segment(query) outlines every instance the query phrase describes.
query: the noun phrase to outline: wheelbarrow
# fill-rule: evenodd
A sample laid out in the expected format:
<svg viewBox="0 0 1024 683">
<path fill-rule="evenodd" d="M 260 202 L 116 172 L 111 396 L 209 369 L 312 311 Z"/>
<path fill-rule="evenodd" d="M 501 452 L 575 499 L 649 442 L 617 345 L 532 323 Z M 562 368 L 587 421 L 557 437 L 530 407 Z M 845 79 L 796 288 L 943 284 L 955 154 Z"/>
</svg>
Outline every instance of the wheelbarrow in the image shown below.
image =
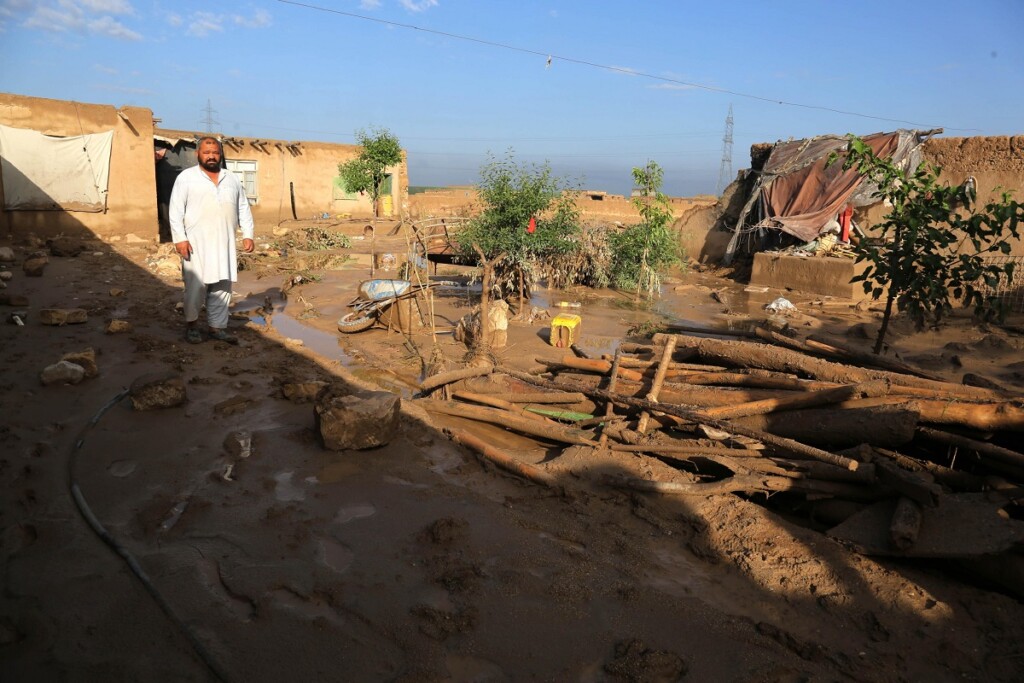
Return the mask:
<svg viewBox="0 0 1024 683">
<path fill-rule="evenodd" d="M 374 326 L 382 313 L 399 300 L 413 297 L 431 285 L 413 285 L 409 280 L 383 279 L 372 279 L 361 282 L 358 289 L 358 294 L 347 306 L 353 310 L 340 318 L 337 322 L 338 331 L 348 334 L 364 331 Z"/>
</svg>

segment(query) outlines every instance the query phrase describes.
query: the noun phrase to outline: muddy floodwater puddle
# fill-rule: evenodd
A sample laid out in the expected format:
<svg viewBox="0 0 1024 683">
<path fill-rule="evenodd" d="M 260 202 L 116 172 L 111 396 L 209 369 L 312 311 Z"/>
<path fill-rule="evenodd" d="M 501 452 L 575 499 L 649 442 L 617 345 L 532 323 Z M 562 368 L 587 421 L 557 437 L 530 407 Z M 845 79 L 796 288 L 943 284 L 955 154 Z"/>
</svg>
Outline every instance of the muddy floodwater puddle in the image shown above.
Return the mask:
<svg viewBox="0 0 1024 683">
<path fill-rule="evenodd" d="M 318 560 L 331 569 L 338 573 L 344 573 L 350 568 L 354 560 L 354 552 L 348 547 L 331 539 L 322 539 L 318 541 L 319 550 L 318 555 Z"/>
<path fill-rule="evenodd" d="M 377 510 L 375 506 L 369 503 L 359 503 L 340 508 L 336 514 L 333 521 L 335 524 L 342 525 L 354 520 L 370 517 L 376 514 Z"/>
<path fill-rule="evenodd" d="M 343 480 L 360 472 L 360 467 L 355 463 L 348 461 L 336 461 L 328 464 L 319 472 L 315 476 L 307 478 L 306 482 L 317 484 L 326 484 L 335 483 Z"/>
<path fill-rule="evenodd" d="M 305 494 L 301 487 L 293 483 L 292 479 L 294 472 L 289 471 L 276 474 L 274 477 L 276 483 L 275 488 L 275 496 L 278 501 L 284 502 L 301 501 L 305 499 Z"/>
<path fill-rule="evenodd" d="M 110 464 L 108 471 L 112 476 L 122 478 L 130 475 L 136 470 L 137 462 L 132 460 L 117 460 Z"/>
<path fill-rule="evenodd" d="M 339 347 L 337 335 L 326 332 L 304 324 L 284 312 L 275 313 L 270 322 L 277 332 L 284 337 L 301 341 L 304 347 L 323 357 L 333 360 L 339 360 L 346 365 L 350 364 L 353 360 Z"/>
</svg>

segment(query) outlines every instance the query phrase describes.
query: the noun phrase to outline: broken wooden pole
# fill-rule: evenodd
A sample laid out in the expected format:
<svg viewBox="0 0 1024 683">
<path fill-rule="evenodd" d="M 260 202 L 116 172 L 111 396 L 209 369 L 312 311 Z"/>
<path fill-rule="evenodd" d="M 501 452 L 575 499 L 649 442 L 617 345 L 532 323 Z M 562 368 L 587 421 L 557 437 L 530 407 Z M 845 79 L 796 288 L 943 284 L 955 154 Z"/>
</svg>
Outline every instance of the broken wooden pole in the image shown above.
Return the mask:
<svg viewBox="0 0 1024 683">
<path fill-rule="evenodd" d="M 650 392 L 646 396 L 646 400 L 656 403 L 658 402 L 658 396 L 663 386 L 668 368 L 676 343 L 674 338 L 670 338 L 666 343 L 663 350 L 661 361 L 658 366 Z M 649 411 L 643 410 L 639 419 L 637 430 L 641 433 L 646 433 L 650 415 Z"/>
<path fill-rule="evenodd" d="M 478 394 L 473 392 L 459 391 L 453 393 L 453 398 L 464 400 L 510 411 L 514 415 L 540 422 L 552 423 L 554 422 L 545 417 L 528 411 L 525 407 L 485 394 Z"/>
<path fill-rule="evenodd" d="M 815 391 L 735 405 L 706 408 L 701 411 L 704 415 L 715 418 L 728 419 L 832 404 L 859 398 L 884 396 L 890 391 L 891 383 L 887 380 L 875 380 L 859 384 Z"/>
<path fill-rule="evenodd" d="M 945 382 L 938 382 L 909 375 L 880 370 L 873 370 L 831 362 L 790 349 L 753 342 L 699 338 L 676 334 L 679 347 L 696 349 L 702 361 L 741 367 L 753 367 L 790 373 L 842 384 L 854 384 L 876 379 L 889 379 L 896 385 L 938 390 L 949 396 L 986 400 L 1005 400 L 1007 396 L 995 391 Z M 653 338 L 656 343 L 664 343 L 668 335 L 658 333 Z"/>
<path fill-rule="evenodd" d="M 519 417 L 506 411 L 457 403 L 453 401 L 443 401 L 431 399 L 416 399 L 416 403 L 429 412 L 439 413 L 493 424 L 522 433 L 557 442 L 596 446 L 596 442 L 592 441 L 587 434 L 580 430 L 564 427 L 555 423 L 541 423 L 531 419 Z"/>
<path fill-rule="evenodd" d="M 719 429 L 757 439 L 782 450 L 803 457 L 815 459 L 852 470 L 856 470 L 859 464 L 856 460 L 831 453 L 782 437 L 723 421 L 703 419 L 699 412 L 682 406 L 666 404 L 655 404 L 641 399 L 633 398 L 612 392 L 595 389 L 584 389 L 579 390 L 589 397 L 601 400 L 611 401 L 641 409 L 652 409 L 699 423 L 703 422 Z M 500 371 L 513 377 L 547 388 L 562 389 L 558 384 L 502 366 Z"/>
<path fill-rule="evenodd" d="M 614 444 L 609 448 L 613 451 L 650 453 L 658 455 L 663 454 L 685 456 L 694 456 L 713 455 L 740 458 L 746 458 L 765 457 L 764 452 L 759 450 L 700 445 L 647 443 L 645 444 Z M 697 444 L 696 440 L 691 440 L 693 444 Z"/>
<path fill-rule="evenodd" d="M 915 433 L 933 442 L 970 449 L 981 455 L 983 460 L 990 458 L 1020 467 L 1024 467 L 1024 454 L 993 444 L 946 432 L 925 427 L 918 427 Z"/>
<path fill-rule="evenodd" d="M 924 506 L 933 507 L 938 504 L 942 491 L 941 487 L 935 483 L 927 472 L 913 472 L 900 467 L 893 458 L 887 457 L 881 457 L 874 460 L 877 476 L 880 483 L 890 486 L 904 496 Z M 889 451 L 881 448 L 874 448 L 875 452 L 884 456 L 888 456 Z"/>
<path fill-rule="evenodd" d="M 913 403 L 919 408 L 921 421 L 930 424 L 957 425 L 983 431 L 1024 431 L 1024 406 L 1010 402 L 987 403 L 958 401 L 957 397 L 949 397 L 945 400 L 913 398 Z M 895 395 L 847 401 L 836 405 L 840 408 L 853 408 L 874 407 L 901 402 L 905 399 Z M 894 388 L 893 393 L 899 392 Z"/>
<path fill-rule="evenodd" d="M 867 438 L 875 445 L 896 448 L 912 441 L 920 416 L 914 402 L 906 402 L 898 404 L 857 408 L 830 406 L 734 418 L 729 419 L 729 425 L 740 425 L 794 440 L 820 448 L 832 450 L 842 449 L 859 444 Z"/>
<path fill-rule="evenodd" d="M 607 481 L 614 486 L 635 490 L 677 495 L 698 495 L 702 496 L 741 492 L 749 493 L 764 492 L 781 492 L 786 491 L 827 495 L 848 496 L 858 500 L 872 493 L 864 487 L 852 484 L 749 474 L 750 475 L 736 475 L 724 479 L 703 483 L 686 483 L 649 480 L 620 476 L 608 476 Z"/>
<path fill-rule="evenodd" d="M 420 390 L 423 395 L 441 386 L 464 379 L 486 375 L 492 373 L 495 369 L 491 366 L 477 366 L 473 367 L 462 368 L 433 375 L 425 379 L 420 385 Z"/>
<path fill-rule="evenodd" d="M 826 353 L 836 358 L 900 373 L 913 375 L 935 381 L 944 381 L 941 376 L 923 370 L 898 360 L 863 351 L 855 348 L 840 340 L 817 334 L 808 336 L 805 340 L 805 344 L 816 352 L 821 353 Z"/>
<path fill-rule="evenodd" d="M 715 328 L 707 328 L 698 326 L 675 323 L 668 323 L 664 328 L 673 332 L 682 333 L 729 337 L 756 338 L 755 332 L 749 329 L 739 330 Z"/>
<path fill-rule="evenodd" d="M 584 359 L 573 356 L 565 356 L 558 361 L 537 357 L 536 361 L 549 367 L 574 369 L 603 374 L 611 373 L 612 363 L 598 359 Z M 643 373 L 633 370 L 620 367 L 615 376 L 634 381 L 643 381 Z"/>
<path fill-rule="evenodd" d="M 447 431 L 453 441 L 468 447 L 488 461 L 509 472 L 548 487 L 557 487 L 557 481 L 551 474 L 540 469 L 535 466 L 521 461 L 465 431 L 454 429 L 448 429 Z"/>
<path fill-rule="evenodd" d="M 609 390 L 614 392 L 618 382 L 622 356 L 621 347 L 616 349 L 614 358 L 610 370 Z M 608 438 L 607 430 L 610 425 L 606 425 L 602 430 L 599 440 L 599 444 L 603 447 L 607 444 Z M 612 418 L 614 414 L 614 407 L 612 402 L 607 402 L 605 410 L 605 414 L 608 419 Z"/>
</svg>

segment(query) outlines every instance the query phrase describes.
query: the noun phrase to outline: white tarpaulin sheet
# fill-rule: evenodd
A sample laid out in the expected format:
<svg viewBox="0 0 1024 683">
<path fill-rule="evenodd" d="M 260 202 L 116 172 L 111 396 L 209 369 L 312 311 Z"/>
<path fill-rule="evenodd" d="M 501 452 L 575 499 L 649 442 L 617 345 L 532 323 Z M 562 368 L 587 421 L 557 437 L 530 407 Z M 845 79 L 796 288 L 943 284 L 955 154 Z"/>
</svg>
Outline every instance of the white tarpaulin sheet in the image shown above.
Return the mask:
<svg viewBox="0 0 1024 683">
<path fill-rule="evenodd" d="M 105 211 L 113 131 L 72 137 L 56 137 L 44 135 L 36 131 L 0 125 L 0 172 L 3 184 L 4 210 L 58 210 L 100 212 Z"/>
</svg>

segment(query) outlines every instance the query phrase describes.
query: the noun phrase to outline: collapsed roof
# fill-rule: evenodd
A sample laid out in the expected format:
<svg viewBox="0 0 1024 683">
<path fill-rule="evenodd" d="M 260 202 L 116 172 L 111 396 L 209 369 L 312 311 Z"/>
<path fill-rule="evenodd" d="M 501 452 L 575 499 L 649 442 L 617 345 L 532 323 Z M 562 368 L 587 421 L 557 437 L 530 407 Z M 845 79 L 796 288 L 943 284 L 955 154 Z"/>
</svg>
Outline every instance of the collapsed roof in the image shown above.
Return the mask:
<svg viewBox="0 0 1024 683">
<path fill-rule="evenodd" d="M 848 144 L 847 136 L 825 135 L 800 140 L 775 143 L 757 177 L 741 212 L 726 254 L 727 262 L 734 255 L 741 235 L 771 229 L 778 229 L 806 242 L 815 239 L 826 225 L 848 204 L 859 207 L 877 203 L 876 186 L 867 182 L 854 169 L 844 170 L 842 163 L 826 164 L 831 152 L 841 152 Z M 905 170 L 916 168 L 922 159 L 920 147 L 927 138 L 942 131 L 899 130 L 894 132 L 868 135 L 862 139 L 877 156 L 890 159 Z"/>
</svg>

